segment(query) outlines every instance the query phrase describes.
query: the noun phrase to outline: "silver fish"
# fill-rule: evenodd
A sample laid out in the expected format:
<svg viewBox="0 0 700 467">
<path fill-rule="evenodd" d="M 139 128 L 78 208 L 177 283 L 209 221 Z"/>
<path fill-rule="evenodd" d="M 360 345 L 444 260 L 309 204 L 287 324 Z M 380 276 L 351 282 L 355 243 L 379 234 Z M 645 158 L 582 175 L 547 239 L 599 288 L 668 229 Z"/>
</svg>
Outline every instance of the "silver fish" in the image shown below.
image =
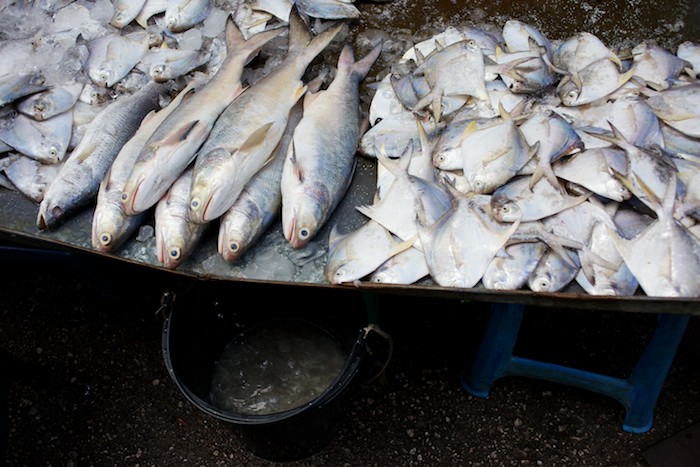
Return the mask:
<svg viewBox="0 0 700 467">
<path fill-rule="evenodd" d="M 470 288 L 475 286 L 481 279 L 488 265 L 518 227 L 519 223 L 501 224 L 491 217 L 478 202 L 476 196 L 456 194 L 453 207 L 432 225 L 425 226 L 418 222 L 418 234 L 432 278 L 440 286 Z"/>
<path fill-rule="evenodd" d="M 354 0 L 298 0 L 293 3 L 301 14 L 310 17 L 328 20 L 349 19 L 356 19 L 360 17 L 360 12 L 354 5 Z"/>
<path fill-rule="evenodd" d="M 622 64 L 618 56 L 609 48 L 595 35 L 589 32 L 579 32 L 565 40 L 554 50 L 552 60 L 553 65 L 559 69 L 571 74 L 579 72 L 587 66 L 598 60 L 605 59 L 610 59 L 621 68 Z"/>
<path fill-rule="evenodd" d="M 640 286 L 648 296 L 679 297 L 700 297 L 700 283 L 697 279 L 700 272 L 700 241 L 673 217 L 677 189 L 676 185 L 677 181 L 676 177 L 672 177 L 661 203 L 655 204 L 654 209 L 658 218 L 636 237 L 628 240 L 621 237 L 613 229 L 609 229 L 609 233 L 624 261 L 638 281 Z M 647 198 L 653 198 L 649 192 Z"/>
<path fill-rule="evenodd" d="M 238 97 L 242 90 L 241 77 L 245 65 L 260 49 L 267 42 L 281 33 L 283 29 L 270 30 L 256 35 L 245 41 L 230 16 L 227 21 L 226 38 L 228 53 L 225 61 L 208 83 L 203 76 L 199 85 L 194 89 L 183 90 L 186 94 L 177 108 L 159 126 L 144 146 L 125 185 L 122 199 L 125 205 L 125 212 L 131 215 L 144 211 L 155 205 L 174 181 L 188 166 L 197 155 L 197 151 L 208 138 L 217 120 L 226 107 Z"/>
<path fill-rule="evenodd" d="M 156 204 L 154 216 L 155 220 L 156 254 L 159 261 L 168 269 L 177 269 L 192 253 L 198 244 L 203 234 L 209 226 L 204 224 L 197 224 L 190 221 L 187 214 L 192 173 L 192 168 L 190 165 L 171 186 L 163 198 Z"/>
<path fill-rule="evenodd" d="M 179 104 L 181 99 L 186 93 L 181 92 L 165 107 L 157 111 L 153 111 L 145 117 L 132 137 L 122 146 L 101 183 L 97 194 L 97 198 L 92 221 L 92 246 L 99 251 L 106 252 L 114 251 L 142 224 L 146 216 L 146 212 L 128 215 L 124 212 L 124 206 L 121 200 L 124 184 L 129 176 L 142 147 L 155 130 L 162 122 Z M 194 79 L 187 86 L 194 86 Z"/>
<path fill-rule="evenodd" d="M 172 32 L 182 32 L 193 27 L 204 20 L 208 15 L 212 5 L 212 0 L 172 0 L 167 3 L 165 11 L 165 21 L 167 29 Z"/>
<path fill-rule="evenodd" d="M 543 176 L 556 189 L 563 190 L 557 178 L 552 169 L 552 163 L 564 157 L 580 152 L 583 148 L 583 141 L 573 127 L 562 117 L 556 113 L 551 112 L 537 112 L 528 116 L 526 120 L 518 126 L 529 146 L 537 146 L 537 151 L 531 160 L 535 160 L 535 166 L 529 185 L 531 190 Z"/>
<path fill-rule="evenodd" d="M 313 94 L 307 93 L 304 99 L 304 114 L 294 131 L 293 139 L 286 156 L 281 179 L 282 203 L 282 224 L 285 237 L 295 249 L 303 248 L 325 224 L 346 192 L 352 180 L 356 164 L 356 153 L 361 135 L 361 119 L 359 86 L 380 54 L 382 45 L 378 45 L 363 58 L 355 61 L 352 47 L 346 43 L 339 56 L 336 76 L 326 89 Z"/>
<path fill-rule="evenodd" d="M 266 76 L 247 89 L 222 112 L 209 136 L 196 155 L 190 209 L 190 217 L 194 222 L 207 223 L 220 216 L 229 209 L 245 185 L 269 160 L 286 127 L 290 110 L 307 90 L 301 79 L 307 67 L 316 56 L 321 53 L 339 32 L 342 24 L 334 25 L 312 38 L 298 14 L 294 12 L 290 18 L 288 51 L 284 61 Z"/>
<path fill-rule="evenodd" d="M 135 133 L 144 117 L 158 106 L 158 97 L 168 89 L 166 84 L 150 82 L 137 93 L 123 96 L 100 112 L 91 123 L 83 138 L 63 164 L 58 176 L 49 187 L 39 208 L 36 225 L 43 230 L 53 228 L 69 215 L 93 200 L 99 190 L 99 186 L 121 148 Z"/>
<path fill-rule="evenodd" d="M 700 83 L 694 83 L 690 84 L 675 86 L 659 92 L 647 98 L 646 102 L 653 110 L 657 116 L 667 124 L 677 130 L 691 137 L 700 138 Z"/>
<path fill-rule="evenodd" d="M 54 116 L 72 109 L 83 89 L 84 84 L 79 82 L 57 86 L 42 92 L 36 93 L 20 101 L 16 106 L 19 111 L 39 121 L 46 120 Z"/>
<path fill-rule="evenodd" d="M 115 10 L 110 22 L 111 25 L 119 29 L 122 29 L 135 20 L 137 16 L 144 6 L 147 0 L 114 0 L 113 5 Z"/>
<path fill-rule="evenodd" d="M 398 253 L 390 258 L 381 265 L 370 275 L 369 279 L 371 282 L 389 284 L 412 284 L 429 275 L 430 272 L 422 250 L 416 247 L 412 247 Z"/>
<path fill-rule="evenodd" d="M 71 138 L 73 120 L 71 110 L 42 121 L 37 121 L 23 114 L 15 113 L 4 117 L 0 125 L 0 138 L 7 144 L 11 146 L 17 151 L 42 163 L 54 164 L 64 160 Z"/>
<path fill-rule="evenodd" d="M 684 41 L 677 46 L 676 55 L 681 59 L 686 61 L 687 65 L 684 70 L 690 77 L 696 79 L 700 70 L 700 43 L 691 41 Z"/>
<path fill-rule="evenodd" d="M 530 179 L 526 176 L 520 176 L 512 179 L 495 190 L 491 198 L 491 210 L 494 218 L 501 222 L 512 222 L 519 220 L 526 222 L 543 219 L 584 202 L 589 196 L 572 196 L 554 187 L 545 180 L 538 181 L 534 186 L 530 187 Z"/>
<path fill-rule="evenodd" d="M 165 12 L 169 1 L 167 0 L 146 0 L 146 1 L 142 8 L 134 20 L 142 27 L 145 29 L 148 25 L 148 20 L 152 17 L 161 13 Z"/>
<path fill-rule="evenodd" d="M 218 251 L 227 262 L 234 262 L 242 256 L 274 221 L 279 218 L 282 202 L 281 179 L 286 155 L 296 127 L 303 115 L 302 103 L 300 101 L 291 109 L 287 127 L 276 149 L 272 160 L 257 173 L 244 188 L 230 209 L 221 216 L 218 235 Z"/>
<path fill-rule="evenodd" d="M 527 283 L 528 279 L 547 249 L 547 245 L 541 241 L 533 241 L 531 242 L 519 242 L 504 246 L 495 256 L 491 261 L 484 272 L 482 279 L 482 283 L 486 289 L 499 290 L 517 290 L 523 288 Z"/>
<path fill-rule="evenodd" d="M 21 98 L 44 90 L 48 89 L 49 85 L 45 76 L 42 72 L 25 72 L 23 73 L 10 73 L 4 76 L 0 76 L 0 108 Z"/>
<path fill-rule="evenodd" d="M 609 95 L 618 89 L 634 75 L 634 66 L 624 73 L 620 72 L 617 64 L 609 58 L 603 58 L 590 64 L 578 72 L 566 76 L 560 80 L 556 90 L 564 105 L 569 106 L 578 106 L 596 101 Z"/>
<path fill-rule="evenodd" d="M 151 50 L 148 55 L 141 60 L 142 66 L 148 67 L 147 71 L 151 78 L 156 81 L 163 82 L 183 76 L 208 62 L 211 57 L 211 53 L 207 50 L 190 50 L 174 49 L 162 47 L 156 51 Z"/>
<path fill-rule="evenodd" d="M 632 193 L 612 174 L 616 172 L 626 175 L 628 163 L 624 150 L 612 147 L 604 147 L 585 150 L 567 159 L 561 160 L 554 164 L 553 169 L 557 177 L 581 186 L 603 197 L 620 202 L 629 199 Z"/>
<path fill-rule="evenodd" d="M 675 54 L 656 44 L 643 42 L 632 48 L 634 72 L 634 76 L 642 80 L 650 87 L 658 91 L 670 88 L 677 80 L 684 69 L 690 64 Z"/>
<path fill-rule="evenodd" d="M 144 31 L 138 31 L 124 35 L 114 33 L 98 37 L 88 43 L 89 55 L 85 66 L 92 82 L 101 87 L 111 87 L 124 78 L 135 67 L 148 51 L 149 43 L 149 34 Z"/>
<path fill-rule="evenodd" d="M 569 250 L 564 250 L 565 258 L 559 252 L 549 249 L 542 255 L 537 265 L 528 278 L 527 284 L 530 289 L 535 292 L 557 292 L 563 289 L 574 280 L 580 270 L 580 266 L 576 252 Z"/>
<path fill-rule="evenodd" d="M 20 155 L 4 167 L 4 172 L 15 188 L 27 197 L 38 203 L 42 201 L 47 188 L 55 178 L 60 168 L 60 164 L 42 164 L 34 159 Z"/>
<path fill-rule="evenodd" d="M 369 275 L 390 258 L 411 247 L 413 240 L 402 241 L 394 236 L 378 223 L 370 219 L 360 227 L 348 233 L 343 234 L 339 232 L 336 224 L 332 227 L 329 238 L 328 255 L 326 264 L 324 268 L 324 274 L 327 280 L 332 284 L 352 283 Z"/>
</svg>

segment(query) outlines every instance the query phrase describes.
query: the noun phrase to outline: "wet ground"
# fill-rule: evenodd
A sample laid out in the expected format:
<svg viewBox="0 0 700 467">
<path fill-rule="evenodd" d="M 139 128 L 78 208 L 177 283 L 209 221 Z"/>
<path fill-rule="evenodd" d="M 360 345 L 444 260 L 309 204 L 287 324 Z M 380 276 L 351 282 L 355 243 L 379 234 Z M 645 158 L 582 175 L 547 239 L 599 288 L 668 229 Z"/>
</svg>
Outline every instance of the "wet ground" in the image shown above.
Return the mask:
<svg viewBox="0 0 700 467">
<path fill-rule="evenodd" d="M 346 394 L 337 434 L 323 450 L 289 465 L 562 465 L 633 466 L 690 465 L 679 461 L 649 464 L 647 457 L 656 445 L 700 421 L 700 359 L 697 316 L 692 318 L 658 400 L 652 429 L 639 435 L 623 431 L 624 408 L 613 398 L 555 383 L 519 377 L 498 379 L 487 399 L 471 396 L 460 387 L 460 375 L 472 362 L 489 312 L 487 304 L 385 295 L 369 299 L 355 294 L 268 285 L 231 283 L 230 296 L 240 298 L 241 314 L 277 305 L 301 310 L 322 307 L 329 313 L 366 313 L 365 303 L 379 306 L 370 309 L 381 329 L 392 337 L 393 354 L 382 372 L 381 363 L 387 354 L 379 344 Z M 166 370 L 161 345 L 164 318 L 157 312 L 163 290 L 182 294 L 192 290 L 191 279 L 99 257 L 40 253 L 33 257 L 4 250 L 5 279 L 1 282 L 0 333 L 0 381 L 8 402 L 4 454 L 8 466 L 68 465 L 270 465 L 274 463 L 253 454 L 243 432 L 201 410 L 186 399 Z M 628 375 L 655 327 L 655 314 L 528 308 L 516 348 L 518 354 L 620 377 Z M 699 451 L 698 438 L 686 438 L 675 456 Z"/>
</svg>

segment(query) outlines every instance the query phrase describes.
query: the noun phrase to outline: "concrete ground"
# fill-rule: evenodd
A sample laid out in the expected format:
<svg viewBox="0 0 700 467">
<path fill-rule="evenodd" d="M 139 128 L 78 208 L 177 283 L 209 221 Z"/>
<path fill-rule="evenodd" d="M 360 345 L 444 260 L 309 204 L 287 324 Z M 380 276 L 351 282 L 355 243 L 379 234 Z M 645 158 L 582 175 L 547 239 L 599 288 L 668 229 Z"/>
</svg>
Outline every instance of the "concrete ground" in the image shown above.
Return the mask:
<svg viewBox="0 0 700 467">
<path fill-rule="evenodd" d="M 5 278 L 1 283 L 0 334 L 0 379 L 7 403 L 7 425 L 3 448 L 7 466 L 164 465 L 277 465 L 263 456 L 286 440 L 278 439 L 267 451 L 254 454 L 246 430 L 205 413 L 184 397 L 167 371 L 162 352 L 163 317 L 157 312 L 163 290 L 186 294 L 192 280 L 112 260 L 76 261 L 66 257 L 10 257 L 4 256 Z M 326 421 L 338 431 L 321 451 L 286 464 L 302 466 L 507 465 L 685 466 L 683 456 L 697 455 L 700 445 L 693 431 L 673 437 L 700 422 L 698 320 L 693 316 L 658 399 L 652 428 L 644 434 L 623 432 L 624 407 L 610 397 L 556 383 L 521 377 L 506 377 L 496 381 L 487 399 L 474 397 L 462 389 L 459 378 L 472 362 L 490 310 L 487 304 L 385 295 L 376 297 L 378 326 L 391 337 L 393 352 L 386 367 L 381 366 L 388 356 L 387 339 L 370 340 L 371 356 L 364 359 L 362 370 L 338 401 L 342 413 Z M 516 347 L 518 354 L 620 377 L 628 375 L 655 328 L 655 315 L 639 313 L 528 309 Z M 279 305 L 301 310 L 319 307 L 329 313 L 364 313 L 365 298 L 354 293 L 267 285 L 230 283 L 230 294 L 240 300 L 241 314 Z"/>
</svg>

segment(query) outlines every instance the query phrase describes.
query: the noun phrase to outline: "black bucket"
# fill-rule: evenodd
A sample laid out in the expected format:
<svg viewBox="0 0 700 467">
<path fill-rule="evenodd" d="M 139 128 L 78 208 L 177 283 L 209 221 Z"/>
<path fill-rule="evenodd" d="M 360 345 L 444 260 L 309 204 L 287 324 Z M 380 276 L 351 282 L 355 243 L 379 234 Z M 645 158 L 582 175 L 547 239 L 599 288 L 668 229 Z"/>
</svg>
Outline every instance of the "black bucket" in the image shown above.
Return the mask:
<svg viewBox="0 0 700 467">
<path fill-rule="evenodd" d="M 240 290 L 232 290 L 232 284 L 197 283 L 181 297 L 173 298 L 172 294 L 163 294 L 165 299 L 162 350 L 165 364 L 174 382 L 188 400 L 207 414 L 229 423 L 241 434 L 249 450 L 259 457 L 274 461 L 289 461 L 301 459 L 317 453 L 330 443 L 340 429 L 344 410 L 342 406 L 361 369 L 366 352 L 367 315 L 360 301 L 356 302 L 335 298 L 323 300 L 321 291 L 311 291 L 306 294 L 315 299 L 302 306 L 290 306 L 289 300 L 284 300 L 282 305 L 254 307 L 242 303 Z M 330 335 L 341 347 L 346 358 L 342 369 L 329 386 L 310 401 L 284 411 L 266 414 L 237 413 L 224 409 L 214 401 L 211 393 L 213 375 L 219 358 L 230 343 L 243 333 L 249 334 L 255 329 L 269 323 L 311 326 Z M 244 290 L 246 296 L 250 296 L 251 290 Z M 293 295 L 298 295 L 297 291 L 289 291 Z"/>
</svg>

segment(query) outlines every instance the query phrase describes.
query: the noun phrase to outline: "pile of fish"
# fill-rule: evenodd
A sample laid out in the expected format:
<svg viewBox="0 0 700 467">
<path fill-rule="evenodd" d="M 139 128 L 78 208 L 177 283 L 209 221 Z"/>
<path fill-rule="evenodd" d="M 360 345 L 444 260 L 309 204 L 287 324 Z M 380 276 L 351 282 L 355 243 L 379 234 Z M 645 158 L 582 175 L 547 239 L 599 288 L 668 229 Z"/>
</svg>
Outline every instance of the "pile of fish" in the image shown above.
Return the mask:
<svg viewBox="0 0 700 467">
<path fill-rule="evenodd" d="M 331 284 L 365 280 L 408 285 L 425 278 L 446 287 L 559 292 L 575 281 L 588 294 L 629 296 L 643 291 L 647 296 L 700 297 L 700 97 L 700 44 L 685 42 L 672 51 L 646 41 L 628 50 L 613 50 L 591 33 L 581 32 L 565 40 L 551 41 L 535 27 L 517 20 L 507 20 L 501 30 L 450 27 L 434 37 L 411 47 L 378 85 L 369 110 L 371 126 L 360 140 L 359 153 L 378 160 L 376 188 L 373 204 L 358 207 L 368 221 L 352 232 L 332 231 L 325 274 Z"/>
<path fill-rule="evenodd" d="M 38 202 L 37 228 L 54 229 L 75 213 L 93 204 L 92 245 L 102 252 L 114 251 L 154 214 L 157 257 L 167 268 L 176 268 L 190 255 L 210 223 L 221 218 L 219 250 L 228 262 L 237 259 L 282 211 L 286 239 L 296 248 L 302 248 L 329 218 L 351 181 L 361 132 L 359 86 L 381 51 L 381 43 L 357 62 L 350 44 L 343 46 L 330 84 L 322 90 L 325 74 L 305 84 L 302 79 L 309 65 L 338 35 L 347 20 L 360 15 L 351 2 L 328 0 L 221 2 L 193 0 L 167 2 L 100 0 L 68 2 L 9 3 L 0 10 L 12 38 L 0 44 L 0 55 L 9 65 L 0 80 L 0 98 L 3 183 Z M 263 67 L 248 67 L 265 47 L 268 55 Z M 284 44 L 270 47 L 278 37 Z M 311 21 L 320 32 L 312 34 Z"/>
</svg>

